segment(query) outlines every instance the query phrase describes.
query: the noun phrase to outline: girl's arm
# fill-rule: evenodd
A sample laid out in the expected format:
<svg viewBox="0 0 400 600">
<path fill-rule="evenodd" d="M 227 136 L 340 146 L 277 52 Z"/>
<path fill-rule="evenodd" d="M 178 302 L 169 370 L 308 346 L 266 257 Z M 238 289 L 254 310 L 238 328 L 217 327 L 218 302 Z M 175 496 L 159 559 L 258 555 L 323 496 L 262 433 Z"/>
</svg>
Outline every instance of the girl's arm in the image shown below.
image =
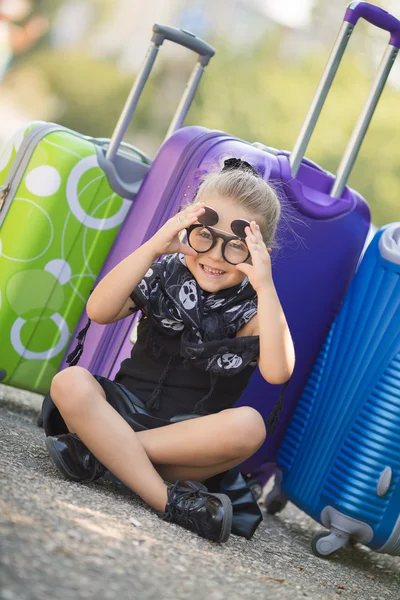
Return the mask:
<svg viewBox="0 0 400 600">
<path fill-rule="evenodd" d="M 130 296 L 152 264 L 163 254 L 179 252 L 190 255 L 196 255 L 195 251 L 179 241 L 179 232 L 196 222 L 198 217 L 204 212 L 204 204 L 198 203 L 187 208 L 168 220 L 162 228 L 148 241 L 122 261 L 104 277 L 91 294 L 87 304 L 87 313 L 89 318 L 98 323 L 105 324 L 114 322 L 131 314 L 130 308 L 135 306 Z"/>
<path fill-rule="evenodd" d="M 290 378 L 294 368 L 295 356 L 293 343 L 283 310 L 276 292 L 271 273 L 270 249 L 267 249 L 263 241 L 258 225 L 253 221 L 248 229 L 246 239 L 252 258 L 252 265 L 244 263 L 236 267 L 247 275 L 258 296 L 258 313 L 243 329 L 240 335 L 260 335 L 260 354 L 258 363 L 261 374 L 270 384 L 280 384 L 285 382 Z"/>
<path fill-rule="evenodd" d="M 263 377 L 271 384 L 280 384 L 289 380 L 293 372 L 295 361 L 295 356 L 293 343 L 283 310 L 273 284 L 271 286 L 261 289 L 258 294 L 258 313 L 256 317 L 257 321 L 254 325 L 256 326 L 254 335 L 259 335 L 260 339 L 260 355 L 258 361 L 258 366 Z"/>
<path fill-rule="evenodd" d="M 134 302 L 131 300 L 130 295 L 137 286 L 153 262 L 159 258 L 160 254 L 158 254 L 154 246 L 153 237 L 149 241 L 144 244 L 122 261 L 103 278 L 93 291 L 88 300 L 86 309 L 88 317 L 94 321 L 101 324 L 111 323 L 132 314 L 131 308 L 135 306 Z"/>
</svg>

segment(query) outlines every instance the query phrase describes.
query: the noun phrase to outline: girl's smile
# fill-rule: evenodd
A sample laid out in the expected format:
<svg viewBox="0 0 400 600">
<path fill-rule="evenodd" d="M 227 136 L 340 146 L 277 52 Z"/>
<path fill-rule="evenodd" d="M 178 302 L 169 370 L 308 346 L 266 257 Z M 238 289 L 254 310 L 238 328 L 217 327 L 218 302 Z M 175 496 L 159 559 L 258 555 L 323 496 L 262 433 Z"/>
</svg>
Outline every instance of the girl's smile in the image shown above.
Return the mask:
<svg viewBox="0 0 400 600">
<path fill-rule="evenodd" d="M 218 269 L 216 269 L 200 263 L 200 265 L 204 272 L 208 275 L 212 277 L 220 277 L 225 274 L 225 271 Z"/>
</svg>

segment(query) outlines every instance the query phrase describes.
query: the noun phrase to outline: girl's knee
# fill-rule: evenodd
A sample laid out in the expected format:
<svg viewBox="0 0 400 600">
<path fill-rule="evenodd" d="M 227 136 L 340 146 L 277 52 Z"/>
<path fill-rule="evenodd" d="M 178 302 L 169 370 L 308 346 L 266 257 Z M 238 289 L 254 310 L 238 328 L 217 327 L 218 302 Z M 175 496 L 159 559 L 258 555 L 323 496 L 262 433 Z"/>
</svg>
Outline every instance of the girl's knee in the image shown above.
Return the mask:
<svg viewBox="0 0 400 600">
<path fill-rule="evenodd" d="M 262 416 L 253 408 L 246 406 L 233 409 L 231 414 L 232 424 L 232 436 L 235 444 L 241 455 L 246 456 L 251 456 L 262 444 L 266 437 L 266 428 Z"/>
<path fill-rule="evenodd" d="M 51 383 L 50 394 L 52 399 L 58 408 L 63 408 L 74 409 L 76 404 L 82 405 L 82 399 L 86 396 L 90 397 L 87 392 L 93 391 L 93 377 L 87 370 L 81 367 L 75 366 L 66 369 L 56 374 Z"/>
</svg>

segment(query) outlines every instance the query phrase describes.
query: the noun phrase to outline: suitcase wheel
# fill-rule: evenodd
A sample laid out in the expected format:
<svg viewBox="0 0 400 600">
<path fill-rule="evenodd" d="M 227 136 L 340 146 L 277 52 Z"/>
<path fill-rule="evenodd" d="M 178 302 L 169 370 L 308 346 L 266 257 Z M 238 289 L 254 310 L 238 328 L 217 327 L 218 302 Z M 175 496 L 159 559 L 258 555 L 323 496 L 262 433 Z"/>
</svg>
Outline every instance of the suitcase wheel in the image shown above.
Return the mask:
<svg viewBox="0 0 400 600">
<path fill-rule="evenodd" d="M 266 510 L 268 514 L 273 515 L 283 510 L 286 505 L 288 501 L 284 496 L 275 494 L 273 489 L 266 497 L 264 501 L 264 505 Z"/>
<path fill-rule="evenodd" d="M 344 534 L 338 535 L 338 534 L 325 531 L 319 531 L 313 535 L 311 542 L 311 549 L 314 555 L 320 558 L 326 558 L 332 554 L 340 548 L 344 546 L 348 543 L 349 539 L 349 534 Z"/>
</svg>

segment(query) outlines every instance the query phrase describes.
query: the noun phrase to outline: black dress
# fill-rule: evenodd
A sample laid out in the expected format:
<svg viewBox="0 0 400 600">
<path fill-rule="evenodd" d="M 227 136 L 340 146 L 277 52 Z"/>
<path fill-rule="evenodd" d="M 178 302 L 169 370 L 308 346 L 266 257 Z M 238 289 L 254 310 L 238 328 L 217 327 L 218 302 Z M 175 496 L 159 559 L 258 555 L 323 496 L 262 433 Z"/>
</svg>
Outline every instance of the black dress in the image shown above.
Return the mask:
<svg viewBox="0 0 400 600">
<path fill-rule="evenodd" d="M 234 406 L 240 397 L 256 367 L 256 362 L 235 375 L 228 377 L 215 377 L 185 361 L 180 355 L 180 333 L 173 337 L 159 335 L 150 318 L 142 318 L 138 325 L 137 340 L 132 349 L 130 358 L 123 361 L 114 381 L 129 389 L 149 407 L 155 415 L 168 419 L 180 414 L 212 414 Z"/>
</svg>

